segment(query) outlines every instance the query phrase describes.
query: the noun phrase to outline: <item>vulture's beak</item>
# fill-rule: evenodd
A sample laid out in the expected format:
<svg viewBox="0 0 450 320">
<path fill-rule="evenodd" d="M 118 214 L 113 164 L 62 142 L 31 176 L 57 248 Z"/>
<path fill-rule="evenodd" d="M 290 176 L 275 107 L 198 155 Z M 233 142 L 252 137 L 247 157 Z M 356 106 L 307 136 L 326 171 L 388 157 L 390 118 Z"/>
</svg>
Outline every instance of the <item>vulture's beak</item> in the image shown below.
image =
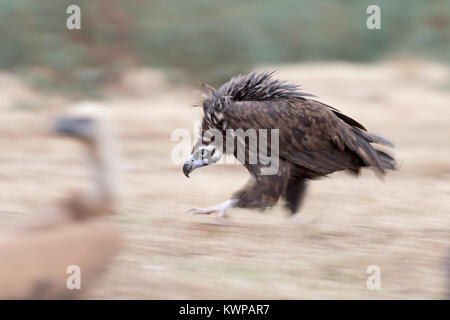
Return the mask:
<svg viewBox="0 0 450 320">
<path fill-rule="evenodd" d="M 193 153 L 188 160 L 184 163 L 183 168 L 183 172 L 186 177 L 189 177 L 189 175 L 194 169 L 207 165 L 207 162 L 203 159 L 199 159 L 197 160 L 195 159 Z"/>
</svg>

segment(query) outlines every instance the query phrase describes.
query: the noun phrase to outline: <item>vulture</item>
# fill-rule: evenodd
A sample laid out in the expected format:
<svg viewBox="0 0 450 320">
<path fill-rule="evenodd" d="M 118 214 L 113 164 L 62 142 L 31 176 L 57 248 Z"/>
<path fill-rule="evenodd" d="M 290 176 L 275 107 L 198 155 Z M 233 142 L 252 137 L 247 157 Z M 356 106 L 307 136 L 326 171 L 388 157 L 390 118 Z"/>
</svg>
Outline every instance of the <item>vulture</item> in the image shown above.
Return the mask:
<svg viewBox="0 0 450 320">
<path fill-rule="evenodd" d="M 248 171 L 251 177 L 245 187 L 237 192 L 228 200 L 214 206 L 198 209 L 191 209 L 193 213 L 203 214 L 218 213 L 219 217 L 226 215 L 227 209 L 234 207 L 264 210 L 275 205 L 281 197 L 284 201 L 287 208 L 292 214 L 297 213 L 304 197 L 308 182 L 341 170 L 357 175 L 363 167 L 371 168 L 381 177 L 389 170 L 397 169 L 394 158 L 385 151 L 381 150 L 377 145 L 393 148 L 393 144 L 383 137 L 367 132 L 366 127 L 333 107 L 312 99 L 312 95 L 300 91 L 299 86 L 275 79 L 271 71 L 251 73 L 234 77 L 217 89 L 205 84 L 207 91 L 203 105 L 203 115 L 200 138 L 195 144 L 189 157 L 183 165 L 183 171 L 187 178 L 194 169 L 215 163 L 225 154 L 234 156 Z M 258 144 L 250 144 L 251 134 L 238 134 L 253 131 L 257 133 L 267 132 L 266 136 L 258 134 Z M 278 160 L 277 170 L 269 170 L 268 158 Z M 240 157 L 239 150 L 243 150 Z"/>
<path fill-rule="evenodd" d="M 0 236 L 0 299 L 66 299 L 76 297 L 95 281 L 118 251 L 121 244 L 121 232 L 116 226 L 105 220 L 105 216 L 113 214 L 117 188 L 116 172 L 117 158 L 116 141 L 113 129 L 104 111 L 97 105 L 90 103 L 83 103 L 55 120 L 52 128 L 55 133 L 78 140 L 86 147 L 92 169 L 91 187 L 85 190 L 72 193 L 57 206 L 49 210 L 35 213 Z M 45 185 L 42 190 L 45 194 Z"/>
</svg>

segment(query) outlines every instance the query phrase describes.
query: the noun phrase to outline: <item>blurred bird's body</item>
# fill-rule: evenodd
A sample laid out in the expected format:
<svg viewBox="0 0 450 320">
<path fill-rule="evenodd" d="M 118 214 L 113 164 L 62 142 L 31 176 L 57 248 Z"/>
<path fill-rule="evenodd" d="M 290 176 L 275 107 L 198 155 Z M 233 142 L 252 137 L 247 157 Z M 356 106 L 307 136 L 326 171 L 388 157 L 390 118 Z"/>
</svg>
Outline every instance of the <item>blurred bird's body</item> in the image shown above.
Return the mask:
<svg viewBox="0 0 450 320">
<path fill-rule="evenodd" d="M 72 193 L 57 206 L 49 210 L 36 213 L 0 238 L 0 261 L 4 262 L 0 271 L 0 299 L 49 299 L 70 298 L 85 291 L 76 289 L 70 290 L 66 285 L 66 280 L 71 275 L 66 273 L 68 267 L 74 265 L 79 267 L 81 272 L 81 288 L 89 287 L 118 251 L 121 241 L 121 236 L 118 228 L 100 217 L 114 213 L 114 204 L 117 190 L 116 171 L 117 153 L 114 133 L 104 113 L 95 105 L 76 106 L 73 111 L 57 119 L 53 129 L 58 134 L 72 137 L 84 143 L 87 147 L 93 175 L 91 188 Z"/>
<path fill-rule="evenodd" d="M 120 245 L 120 232 L 116 226 L 108 222 L 93 218 L 85 221 L 73 222 L 66 222 L 44 229 L 25 232 L 11 232 L 1 237 L 0 242 L 0 256 L 2 263 L 0 274 L 0 299 L 62 299 L 71 298 L 85 292 L 86 287 L 90 287 L 117 252 Z M 81 290 L 74 289 L 70 290 L 66 285 L 68 277 L 72 274 L 67 273 L 68 266 L 76 265 L 80 268 Z"/>
<path fill-rule="evenodd" d="M 239 159 L 250 173 L 251 179 L 247 186 L 233 195 L 231 199 L 219 205 L 203 209 L 192 209 L 197 213 L 208 213 L 217 212 L 223 216 L 230 207 L 265 209 L 275 205 L 280 198 L 284 199 L 290 212 L 296 214 L 304 196 L 307 181 L 319 178 L 340 170 L 345 170 L 357 175 L 362 167 L 370 167 L 380 176 L 385 174 L 386 169 L 395 169 L 395 160 L 388 154 L 370 145 L 374 143 L 392 147 L 391 143 L 383 138 L 367 132 L 361 124 L 332 107 L 307 97 L 311 95 L 299 91 L 297 86 L 272 79 L 272 72 L 236 76 L 216 90 L 208 86 L 209 94 L 203 104 L 202 136 L 195 146 L 191 156 L 182 168 L 186 175 L 196 168 L 214 163 L 221 157 L 224 151 L 237 157 L 239 142 L 236 138 L 231 149 L 226 147 L 222 151 L 206 133 L 211 130 L 219 131 L 223 136 L 227 136 L 227 130 L 278 130 L 279 137 L 276 155 L 279 159 L 279 168 L 275 174 L 265 175 L 260 172 L 268 165 L 261 162 L 251 163 Z M 252 153 L 271 152 L 271 139 L 267 139 L 267 150 L 252 150 L 244 140 L 246 156 L 245 160 L 250 158 Z"/>
</svg>

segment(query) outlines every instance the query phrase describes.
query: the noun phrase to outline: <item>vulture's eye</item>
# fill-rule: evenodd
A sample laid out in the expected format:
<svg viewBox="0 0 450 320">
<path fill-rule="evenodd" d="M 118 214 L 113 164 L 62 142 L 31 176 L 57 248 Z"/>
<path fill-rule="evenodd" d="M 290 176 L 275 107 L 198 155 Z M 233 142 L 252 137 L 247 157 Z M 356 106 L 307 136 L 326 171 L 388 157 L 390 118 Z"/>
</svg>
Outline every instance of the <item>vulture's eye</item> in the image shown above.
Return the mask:
<svg viewBox="0 0 450 320">
<path fill-rule="evenodd" d="M 210 150 L 206 149 L 202 149 L 199 155 L 202 160 L 206 160 L 209 161 L 211 157 L 211 155 L 212 155 Z"/>
</svg>

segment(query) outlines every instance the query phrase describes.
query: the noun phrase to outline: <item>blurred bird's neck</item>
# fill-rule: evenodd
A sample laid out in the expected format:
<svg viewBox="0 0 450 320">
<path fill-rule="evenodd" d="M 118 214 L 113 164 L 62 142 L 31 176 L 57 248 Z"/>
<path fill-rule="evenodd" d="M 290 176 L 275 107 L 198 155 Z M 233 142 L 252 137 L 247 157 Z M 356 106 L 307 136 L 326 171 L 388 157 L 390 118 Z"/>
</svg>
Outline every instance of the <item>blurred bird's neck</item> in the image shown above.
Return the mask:
<svg viewBox="0 0 450 320">
<path fill-rule="evenodd" d="M 93 185 L 92 186 L 93 190 L 91 190 L 101 205 L 107 205 L 114 201 L 116 198 L 118 190 L 118 166 L 119 164 L 116 138 L 111 134 L 106 134 L 100 137 L 96 143 L 90 146 L 92 178 Z"/>
</svg>

